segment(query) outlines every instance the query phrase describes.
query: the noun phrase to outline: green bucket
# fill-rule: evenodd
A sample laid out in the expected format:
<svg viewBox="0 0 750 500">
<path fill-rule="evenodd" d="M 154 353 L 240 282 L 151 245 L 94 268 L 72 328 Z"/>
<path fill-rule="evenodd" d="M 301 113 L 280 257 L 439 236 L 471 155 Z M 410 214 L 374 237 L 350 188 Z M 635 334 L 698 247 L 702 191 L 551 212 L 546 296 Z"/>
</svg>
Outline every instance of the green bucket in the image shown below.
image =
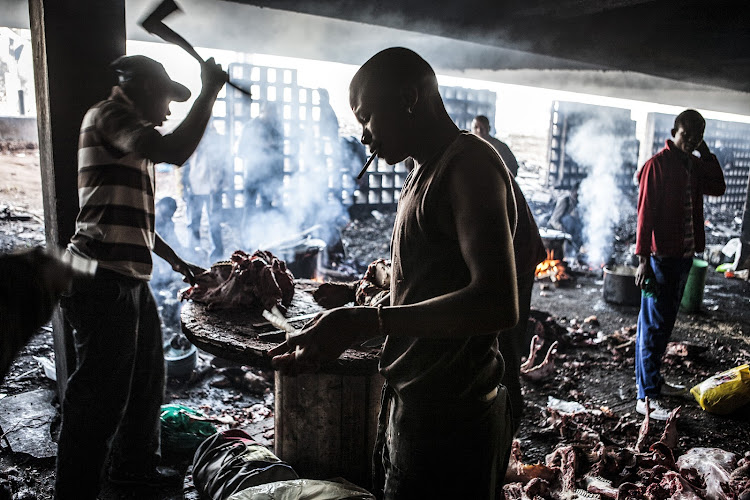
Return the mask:
<svg viewBox="0 0 750 500">
<path fill-rule="evenodd" d="M 688 277 L 680 306 L 680 310 L 684 312 L 694 312 L 699 311 L 702 303 L 706 278 L 707 274 L 708 262 L 701 259 L 694 258 Z"/>
</svg>

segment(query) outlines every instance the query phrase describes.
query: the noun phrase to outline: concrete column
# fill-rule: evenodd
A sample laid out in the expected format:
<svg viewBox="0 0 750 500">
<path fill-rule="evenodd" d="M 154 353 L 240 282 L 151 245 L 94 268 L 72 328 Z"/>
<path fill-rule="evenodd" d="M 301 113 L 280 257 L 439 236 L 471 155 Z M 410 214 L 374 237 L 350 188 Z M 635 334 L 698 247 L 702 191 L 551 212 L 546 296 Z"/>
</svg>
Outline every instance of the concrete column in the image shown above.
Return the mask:
<svg viewBox="0 0 750 500">
<path fill-rule="evenodd" d="M 740 257 L 738 261 L 737 270 L 747 269 L 750 268 L 750 173 L 748 176 L 748 182 L 746 198 L 743 210 L 743 216 L 741 228 L 741 244 L 742 242 Z"/>
<path fill-rule="evenodd" d="M 91 105 L 107 96 L 110 88 L 115 82 L 113 73 L 108 68 L 108 64 L 117 57 L 125 53 L 126 32 L 125 27 L 125 0 L 29 0 L 30 24 L 32 37 L 40 158 L 45 218 L 45 233 L 48 246 L 64 247 L 73 233 L 78 209 L 77 186 L 77 148 L 80 123 L 84 114 Z M 53 317 L 54 345 L 57 367 L 58 389 L 62 398 L 68 376 L 74 366 L 75 357 L 70 327 L 65 325 L 59 309 Z"/>
</svg>

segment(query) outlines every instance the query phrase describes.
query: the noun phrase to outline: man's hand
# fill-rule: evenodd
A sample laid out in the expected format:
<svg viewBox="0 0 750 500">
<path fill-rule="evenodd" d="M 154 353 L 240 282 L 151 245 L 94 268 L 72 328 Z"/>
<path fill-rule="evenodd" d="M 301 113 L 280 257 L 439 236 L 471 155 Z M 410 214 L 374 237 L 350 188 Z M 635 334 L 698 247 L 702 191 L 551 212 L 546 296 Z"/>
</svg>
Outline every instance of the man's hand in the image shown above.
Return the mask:
<svg viewBox="0 0 750 500">
<path fill-rule="evenodd" d="M 188 282 L 191 286 L 195 284 L 195 276 L 205 272 L 205 270 L 199 266 L 185 262 L 185 261 L 178 257 L 172 264 L 172 269 L 176 272 L 181 273 L 184 277 L 184 281 Z"/>
<path fill-rule="evenodd" d="M 218 93 L 221 88 L 228 80 L 228 74 L 222 69 L 221 65 L 216 63 L 212 56 L 201 65 L 201 74 L 202 88 L 208 92 Z"/>
<path fill-rule="evenodd" d="M 701 158 L 705 160 L 706 159 L 711 155 L 711 153 L 705 141 L 701 141 L 701 142 L 696 149 L 700 154 Z"/>
<path fill-rule="evenodd" d="M 302 373 L 308 373 L 317 371 L 322 363 L 335 360 L 348 348 L 356 342 L 369 338 L 377 334 L 377 308 L 360 307 L 356 308 L 341 308 L 321 313 L 308 323 L 299 333 L 287 335 L 286 341 L 266 353 L 273 358 L 272 367 L 285 375 L 296 375 Z"/>
<path fill-rule="evenodd" d="M 646 257 L 639 256 L 640 261 L 635 276 L 635 284 L 641 289 L 645 289 L 646 283 L 646 278 L 653 278 L 654 274 L 649 262 L 649 259 Z"/>
</svg>

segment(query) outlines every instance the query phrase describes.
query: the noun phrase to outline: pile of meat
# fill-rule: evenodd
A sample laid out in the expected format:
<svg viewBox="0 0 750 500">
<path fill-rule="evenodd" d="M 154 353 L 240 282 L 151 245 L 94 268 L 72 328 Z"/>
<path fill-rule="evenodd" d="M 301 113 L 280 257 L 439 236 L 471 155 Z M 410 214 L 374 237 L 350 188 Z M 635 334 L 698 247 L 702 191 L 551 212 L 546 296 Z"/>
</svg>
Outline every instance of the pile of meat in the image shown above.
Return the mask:
<svg viewBox="0 0 750 500">
<path fill-rule="evenodd" d="M 324 308 L 329 309 L 344 306 L 351 303 L 360 306 L 375 306 L 381 304 L 386 305 L 390 293 L 391 267 L 390 261 L 385 259 L 377 259 L 370 264 L 361 280 L 347 283 L 337 282 L 327 282 L 320 285 L 313 294 L 315 301 Z"/>
<path fill-rule="evenodd" d="M 232 255 L 230 261 L 223 261 L 212 265 L 210 269 L 197 276 L 195 284 L 180 293 L 181 300 L 192 300 L 206 304 L 212 309 L 229 309 L 244 308 L 273 310 L 275 307 L 284 312 L 291 302 L 294 294 L 294 278 L 283 260 L 279 259 L 268 251 L 257 250 L 251 255 L 238 249 Z"/>
<path fill-rule="evenodd" d="M 375 305 L 381 302 L 390 291 L 391 275 L 391 264 L 390 260 L 382 259 L 377 259 L 369 265 L 366 272 L 363 277 L 359 282 L 355 294 L 355 300 L 357 305 L 366 306 Z"/>
<path fill-rule="evenodd" d="M 644 419 L 636 442 L 630 446 L 618 446 L 593 430 L 601 426 L 599 420 L 613 417 L 605 409 L 593 411 L 583 409 L 570 411 L 548 408 L 548 424 L 559 432 L 567 442 L 561 444 L 551 453 L 547 455 L 544 464 L 523 464 L 519 442 L 514 440 L 510 463 L 506 474 L 504 490 L 506 499 L 598 499 L 627 500 L 631 499 L 738 500 L 750 500 L 750 453 L 739 459 L 736 455 L 717 448 L 692 448 L 677 458 L 674 451 L 678 441 L 676 426 L 680 408 L 673 410 L 659 439 L 649 445 L 650 421 L 648 415 Z"/>
</svg>

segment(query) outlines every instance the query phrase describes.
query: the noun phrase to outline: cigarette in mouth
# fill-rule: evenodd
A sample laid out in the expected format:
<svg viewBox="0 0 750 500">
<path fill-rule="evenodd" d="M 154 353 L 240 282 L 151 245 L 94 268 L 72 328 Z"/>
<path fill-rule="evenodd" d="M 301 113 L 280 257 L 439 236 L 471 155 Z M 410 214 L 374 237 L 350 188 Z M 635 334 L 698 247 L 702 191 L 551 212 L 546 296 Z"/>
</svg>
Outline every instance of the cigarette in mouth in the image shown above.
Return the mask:
<svg viewBox="0 0 750 500">
<path fill-rule="evenodd" d="M 366 171 L 377 155 L 377 152 L 373 152 L 368 159 L 360 172 L 357 177 L 358 181 L 363 176 Z"/>
</svg>

